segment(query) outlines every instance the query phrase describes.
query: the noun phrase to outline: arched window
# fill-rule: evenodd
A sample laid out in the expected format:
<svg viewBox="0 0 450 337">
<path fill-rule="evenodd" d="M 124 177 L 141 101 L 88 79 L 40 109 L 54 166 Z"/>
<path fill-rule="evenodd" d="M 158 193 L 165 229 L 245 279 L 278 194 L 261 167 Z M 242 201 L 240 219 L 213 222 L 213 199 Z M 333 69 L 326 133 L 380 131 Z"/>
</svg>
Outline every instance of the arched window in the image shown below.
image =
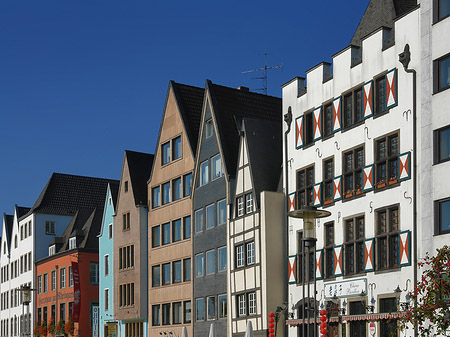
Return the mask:
<svg viewBox="0 0 450 337">
<path fill-rule="evenodd" d="M 16 234 L 15 236 L 15 248 L 19 247 L 18 246 L 18 239 Z"/>
</svg>

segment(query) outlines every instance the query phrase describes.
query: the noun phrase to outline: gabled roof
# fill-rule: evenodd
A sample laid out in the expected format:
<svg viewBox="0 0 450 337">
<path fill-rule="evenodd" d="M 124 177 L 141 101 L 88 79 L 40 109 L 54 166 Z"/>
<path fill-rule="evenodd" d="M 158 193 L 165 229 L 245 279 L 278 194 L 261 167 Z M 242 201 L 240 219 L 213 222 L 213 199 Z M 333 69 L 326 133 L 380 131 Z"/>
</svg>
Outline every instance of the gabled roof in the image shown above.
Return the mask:
<svg viewBox="0 0 450 337">
<path fill-rule="evenodd" d="M 273 121 L 281 123 L 282 115 L 282 106 L 281 99 L 277 97 L 269 96 L 244 90 L 236 89 L 214 84 L 210 80 L 206 80 L 206 89 L 211 97 L 212 103 L 212 108 L 217 124 L 217 131 L 223 152 L 224 160 L 227 173 L 234 177 L 236 173 L 238 152 L 239 146 L 239 132 L 238 125 L 242 122 L 242 118 L 250 118 Z"/>
<path fill-rule="evenodd" d="M 135 203 L 135 205 L 147 205 L 148 198 L 147 193 L 147 182 L 150 176 L 151 171 L 154 157 L 154 155 L 145 153 L 137 152 L 126 150 L 125 152 L 125 156 L 127 160 L 130 177 Z"/>
<path fill-rule="evenodd" d="M 17 214 L 17 218 L 19 219 L 21 218 L 29 212 L 31 208 L 29 207 L 23 207 L 15 205 L 17 206 L 15 206 Z"/>
<path fill-rule="evenodd" d="M 258 205 L 260 205 L 260 193 L 263 191 L 277 191 L 282 171 L 282 121 L 267 121 L 251 119 L 243 119 L 243 126 L 244 134 L 247 141 L 248 157 L 255 194 Z"/>
<path fill-rule="evenodd" d="M 370 1 L 351 40 L 350 44 L 353 45 L 361 46 L 361 39 L 381 27 L 394 28 L 394 19 L 406 13 L 417 6 L 417 0 L 370 0 Z"/>
<path fill-rule="evenodd" d="M 2 233 L 6 240 L 8 245 L 8 249 L 11 249 L 12 232 L 13 230 L 14 217 L 13 215 L 9 215 L 5 213 L 3 215 L 3 221 L 5 225 L 5 229 L 6 233 Z"/>
<path fill-rule="evenodd" d="M 108 184 L 114 185 L 120 183 L 116 180 L 79 176 L 67 174 L 53 173 L 36 201 L 30 210 L 27 215 L 33 213 L 38 213 L 64 215 L 73 216 L 78 210 L 91 210 L 95 208 L 103 209 Z"/>
<path fill-rule="evenodd" d="M 114 210 L 116 207 L 118 198 L 119 184 L 110 184 L 109 187 L 110 187 L 112 202 L 113 207 L 114 205 Z"/>
<path fill-rule="evenodd" d="M 174 82 L 175 81 L 170 81 L 170 85 L 172 88 L 179 108 L 186 133 L 188 139 L 194 156 L 195 157 L 196 153 L 198 138 L 204 94 L 204 89 Z"/>
</svg>

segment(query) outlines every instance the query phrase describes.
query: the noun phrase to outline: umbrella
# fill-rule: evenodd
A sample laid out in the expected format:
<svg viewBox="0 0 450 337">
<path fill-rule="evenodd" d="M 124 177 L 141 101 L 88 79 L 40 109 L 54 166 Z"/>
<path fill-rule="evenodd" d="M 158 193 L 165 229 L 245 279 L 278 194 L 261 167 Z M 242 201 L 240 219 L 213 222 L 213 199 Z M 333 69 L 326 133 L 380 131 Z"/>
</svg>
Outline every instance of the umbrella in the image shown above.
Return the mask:
<svg viewBox="0 0 450 337">
<path fill-rule="evenodd" d="M 244 337 L 253 337 L 253 330 L 251 321 L 248 321 L 248 322 L 245 335 Z"/>
<path fill-rule="evenodd" d="M 182 330 L 182 332 L 181 337 L 188 337 L 187 327 L 186 329 L 185 325 Z"/>
<path fill-rule="evenodd" d="M 215 332 L 214 323 L 211 323 L 209 335 L 209 337 L 214 337 L 216 336 Z"/>
</svg>

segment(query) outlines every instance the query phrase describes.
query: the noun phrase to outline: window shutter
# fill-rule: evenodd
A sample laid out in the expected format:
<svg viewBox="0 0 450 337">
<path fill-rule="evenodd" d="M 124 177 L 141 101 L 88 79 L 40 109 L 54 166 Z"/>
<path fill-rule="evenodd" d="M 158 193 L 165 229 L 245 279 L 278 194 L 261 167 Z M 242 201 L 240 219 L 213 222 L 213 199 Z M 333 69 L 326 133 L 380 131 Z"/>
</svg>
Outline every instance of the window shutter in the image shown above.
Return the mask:
<svg viewBox="0 0 450 337">
<path fill-rule="evenodd" d="M 411 169 L 410 157 L 411 153 L 409 152 L 405 152 L 407 153 L 400 154 L 399 157 L 399 181 L 410 179 L 410 167 Z"/>
<path fill-rule="evenodd" d="M 364 96 L 364 118 L 368 118 L 372 116 L 373 114 L 373 80 L 370 81 L 364 84 L 363 88 Z"/>
<path fill-rule="evenodd" d="M 398 95 L 397 86 L 397 69 L 395 68 L 390 71 L 386 73 L 385 77 L 386 81 L 386 108 L 389 109 L 398 105 L 398 100 L 397 93 Z"/>
<path fill-rule="evenodd" d="M 288 284 L 293 284 L 297 282 L 296 260 L 296 255 L 293 255 L 288 257 Z"/>
<path fill-rule="evenodd" d="M 321 205 L 321 184 L 323 183 L 318 183 L 313 186 L 313 206 L 317 206 L 316 207 Z"/>
<path fill-rule="evenodd" d="M 338 201 L 342 199 L 342 190 L 341 186 L 342 176 L 338 176 L 340 177 L 335 177 L 333 180 L 333 199 L 334 201 Z"/>
<path fill-rule="evenodd" d="M 363 191 L 365 192 L 373 190 L 373 186 L 374 176 L 373 171 L 374 165 L 368 165 L 363 168 Z"/>
<path fill-rule="evenodd" d="M 374 259 L 374 243 L 375 239 L 368 239 L 364 241 L 365 247 L 364 261 L 365 261 L 364 267 L 364 271 L 367 272 L 373 271 L 375 270 Z"/>
<path fill-rule="evenodd" d="M 302 148 L 304 144 L 303 143 L 304 134 L 303 129 L 303 116 L 299 116 L 295 121 L 296 122 L 295 139 L 296 149 L 298 149 Z"/>
<path fill-rule="evenodd" d="M 324 278 L 323 271 L 323 254 L 324 250 L 322 249 L 318 250 L 316 250 L 315 255 L 316 253 L 315 260 L 315 265 L 316 279 L 319 280 Z"/>
<path fill-rule="evenodd" d="M 295 192 L 290 194 L 289 193 L 288 206 L 288 212 L 295 210 L 295 202 L 296 194 Z"/>
<path fill-rule="evenodd" d="M 322 137 L 322 107 L 319 107 L 313 111 L 313 129 L 314 137 L 313 141 L 316 141 L 321 139 Z"/>
<path fill-rule="evenodd" d="M 342 251 L 343 253 L 342 245 L 340 245 L 334 247 L 334 276 L 342 276 L 343 274 L 342 262 L 343 260 Z"/>
<path fill-rule="evenodd" d="M 400 266 L 410 266 L 411 264 L 411 233 L 408 229 L 408 231 L 404 231 L 399 233 L 399 242 L 400 246 L 399 263 Z"/>
<path fill-rule="evenodd" d="M 333 100 L 333 133 L 338 131 L 341 130 L 341 96 Z"/>
</svg>

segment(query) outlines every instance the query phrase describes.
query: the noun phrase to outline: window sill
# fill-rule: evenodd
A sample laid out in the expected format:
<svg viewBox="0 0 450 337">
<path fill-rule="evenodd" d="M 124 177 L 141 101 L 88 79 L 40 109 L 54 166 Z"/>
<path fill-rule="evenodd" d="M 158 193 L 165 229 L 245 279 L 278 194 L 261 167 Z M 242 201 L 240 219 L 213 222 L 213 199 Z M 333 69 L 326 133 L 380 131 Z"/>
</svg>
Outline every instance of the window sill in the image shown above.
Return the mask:
<svg viewBox="0 0 450 337">
<path fill-rule="evenodd" d="M 434 19 L 432 25 L 433 27 L 436 23 L 437 24 L 450 17 L 450 14 L 447 15 L 441 18 L 436 20 L 435 22 Z"/>
<path fill-rule="evenodd" d="M 332 133 L 330 134 L 325 136 L 320 140 L 324 141 L 328 140 L 334 137 L 334 133 Z"/>
<path fill-rule="evenodd" d="M 356 192 L 352 192 L 352 195 L 347 197 L 346 198 L 346 194 L 343 194 L 342 198 L 342 202 L 346 202 L 351 201 L 357 199 L 366 195 L 365 192 L 363 192 L 356 194 Z"/>
<path fill-rule="evenodd" d="M 376 119 L 385 115 L 389 113 L 390 112 L 389 108 L 388 110 L 386 110 L 380 113 L 374 112 L 373 115 L 373 119 Z"/>
<path fill-rule="evenodd" d="M 450 85 L 448 86 L 447 86 L 443 88 L 439 88 L 435 89 L 435 90 L 432 95 L 438 94 L 447 90 L 450 89 Z"/>
<path fill-rule="evenodd" d="M 357 122 L 347 127 L 342 127 L 341 132 L 344 133 L 353 129 L 364 124 L 365 122 L 364 118 L 363 120 Z"/>
<path fill-rule="evenodd" d="M 399 181 L 390 184 L 388 183 L 381 187 L 378 187 L 378 185 L 375 185 L 374 188 L 374 193 L 376 193 L 391 189 L 392 188 L 400 186 L 401 182 Z"/>
<path fill-rule="evenodd" d="M 389 268 L 380 270 L 375 270 L 375 275 L 382 274 L 384 274 L 392 272 L 400 271 L 401 269 L 401 267 L 391 267 L 393 268 Z"/>
</svg>

